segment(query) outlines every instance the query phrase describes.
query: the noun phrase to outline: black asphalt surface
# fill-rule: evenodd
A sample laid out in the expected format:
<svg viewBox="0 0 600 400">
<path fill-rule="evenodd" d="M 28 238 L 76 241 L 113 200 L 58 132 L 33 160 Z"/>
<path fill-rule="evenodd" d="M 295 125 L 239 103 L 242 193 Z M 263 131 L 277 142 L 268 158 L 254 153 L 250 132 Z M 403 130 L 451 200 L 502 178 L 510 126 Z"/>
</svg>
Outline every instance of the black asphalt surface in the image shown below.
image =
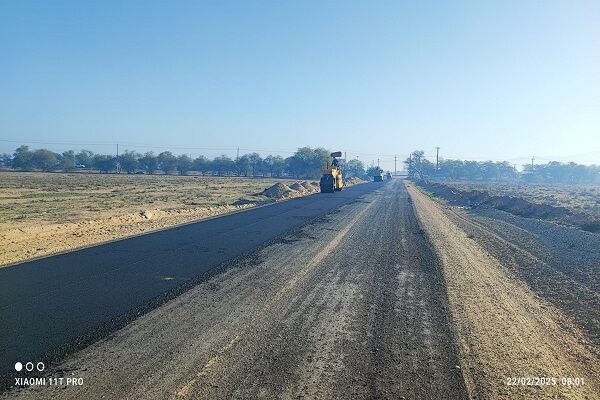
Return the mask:
<svg viewBox="0 0 600 400">
<path fill-rule="evenodd" d="M 99 331 L 133 310 L 143 310 L 144 306 L 202 276 L 214 268 L 263 244 L 285 232 L 313 219 L 380 187 L 383 183 L 370 183 L 351 187 L 334 194 L 316 194 L 140 236 L 19 264 L 0 269 L 0 375 L 10 374 L 16 362 L 38 361 L 56 349 L 64 350 L 74 343 L 86 343 L 86 335 Z"/>
</svg>

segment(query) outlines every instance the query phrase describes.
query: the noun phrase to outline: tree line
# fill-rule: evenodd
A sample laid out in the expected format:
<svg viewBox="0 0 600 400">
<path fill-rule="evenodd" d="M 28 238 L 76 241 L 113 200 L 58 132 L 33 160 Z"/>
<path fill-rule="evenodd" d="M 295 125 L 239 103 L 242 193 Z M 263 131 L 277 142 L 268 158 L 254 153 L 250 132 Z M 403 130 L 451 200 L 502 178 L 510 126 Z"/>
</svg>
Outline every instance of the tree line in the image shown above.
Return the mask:
<svg viewBox="0 0 600 400">
<path fill-rule="evenodd" d="M 104 173 L 108 173 L 120 171 L 129 174 L 138 173 L 153 174 L 157 173 L 186 175 L 192 172 L 204 175 L 231 176 L 257 176 L 306 178 L 315 179 L 320 177 L 322 170 L 330 160 L 330 151 L 322 148 L 301 147 L 292 156 L 285 158 L 278 155 L 269 155 L 263 158 L 257 153 L 244 154 L 235 159 L 223 155 L 210 159 L 202 155 L 193 158 L 186 154 L 176 155 L 169 151 L 164 151 L 158 154 L 151 151 L 142 154 L 127 150 L 118 156 L 97 153 L 87 150 L 74 151 L 70 150 L 58 153 L 45 149 L 31 150 L 27 145 L 22 145 L 12 154 L 0 154 L 0 166 L 25 171 L 60 171 L 71 172 L 77 169 L 94 170 Z M 341 159 L 346 176 L 366 177 L 364 163 L 358 160 L 351 160 L 346 163 Z"/>
<path fill-rule="evenodd" d="M 440 159 L 437 168 L 435 163 L 425 159 L 424 152 L 419 150 L 413 152 L 404 162 L 407 169 L 409 178 L 416 179 L 433 179 L 499 181 L 520 181 L 532 183 L 600 183 L 600 165 L 584 165 L 573 163 L 562 163 L 554 161 L 543 164 L 533 165 L 529 164 L 523 165 L 522 171 L 518 171 L 516 167 L 505 161 L 500 162 L 488 161 L 483 162 L 463 160 L 449 160 Z"/>
</svg>

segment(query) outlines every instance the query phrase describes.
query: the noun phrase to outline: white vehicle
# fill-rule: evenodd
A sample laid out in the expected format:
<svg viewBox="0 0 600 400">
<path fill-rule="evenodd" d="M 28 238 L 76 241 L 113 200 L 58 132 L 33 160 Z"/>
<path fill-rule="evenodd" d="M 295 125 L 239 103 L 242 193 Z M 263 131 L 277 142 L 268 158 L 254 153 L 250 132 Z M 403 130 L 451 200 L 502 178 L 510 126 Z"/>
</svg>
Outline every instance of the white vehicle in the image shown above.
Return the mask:
<svg viewBox="0 0 600 400">
<path fill-rule="evenodd" d="M 86 168 L 86 166 L 84 164 L 78 163 L 76 165 L 75 163 L 75 168 Z"/>
</svg>

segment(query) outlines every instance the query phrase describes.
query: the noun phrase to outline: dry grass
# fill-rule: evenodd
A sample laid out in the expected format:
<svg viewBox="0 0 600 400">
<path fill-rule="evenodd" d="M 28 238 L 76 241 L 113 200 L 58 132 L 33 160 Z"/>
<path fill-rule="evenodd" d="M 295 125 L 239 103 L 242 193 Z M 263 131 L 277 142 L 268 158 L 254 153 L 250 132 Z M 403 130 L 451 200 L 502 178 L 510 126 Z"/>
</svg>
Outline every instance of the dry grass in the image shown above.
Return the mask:
<svg viewBox="0 0 600 400">
<path fill-rule="evenodd" d="M 262 179 L 189 176 L 104 175 L 96 174 L 28 173 L 0 172 L 0 266 L 58 252 L 134 235 L 249 207 L 271 200 L 257 194 L 277 182 L 291 183 L 275 179 Z M 148 211 L 149 219 L 140 214 L 144 211 Z M 240 200 L 244 200 L 243 205 L 235 205 Z"/>
</svg>

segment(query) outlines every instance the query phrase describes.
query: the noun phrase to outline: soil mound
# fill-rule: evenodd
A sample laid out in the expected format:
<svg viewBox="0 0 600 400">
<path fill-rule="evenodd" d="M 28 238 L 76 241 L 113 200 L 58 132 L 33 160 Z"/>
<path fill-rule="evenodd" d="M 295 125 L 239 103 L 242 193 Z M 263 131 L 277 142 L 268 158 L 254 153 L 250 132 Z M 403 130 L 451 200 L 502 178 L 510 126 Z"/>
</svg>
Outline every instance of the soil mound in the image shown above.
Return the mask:
<svg viewBox="0 0 600 400">
<path fill-rule="evenodd" d="M 306 190 L 304 186 L 302 186 L 302 184 L 298 182 L 295 182 L 289 186 L 289 189 L 297 191 L 303 192 Z"/>
<path fill-rule="evenodd" d="M 266 189 L 261 193 L 269 198 L 280 199 L 289 195 L 293 191 L 288 186 L 282 183 L 277 183 L 270 187 L 271 188 Z"/>
<path fill-rule="evenodd" d="M 304 181 L 300 183 L 304 189 L 309 190 L 311 191 L 315 189 L 315 185 L 314 187 L 310 182 L 306 181 Z"/>
</svg>

